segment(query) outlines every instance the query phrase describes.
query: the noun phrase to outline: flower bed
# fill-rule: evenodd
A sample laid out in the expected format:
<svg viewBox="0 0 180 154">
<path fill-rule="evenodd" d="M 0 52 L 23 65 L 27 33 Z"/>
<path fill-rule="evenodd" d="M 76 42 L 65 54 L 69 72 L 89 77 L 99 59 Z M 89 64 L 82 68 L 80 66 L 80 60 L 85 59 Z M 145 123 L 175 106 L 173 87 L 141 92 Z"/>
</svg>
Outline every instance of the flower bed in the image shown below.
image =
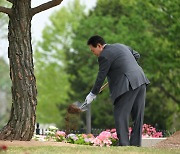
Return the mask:
<svg viewBox="0 0 180 154">
<path fill-rule="evenodd" d="M 69 143 L 75 144 L 79 144 L 97 146 L 113 146 L 117 145 L 118 141 L 116 130 L 117 129 L 110 129 L 103 131 L 96 137 L 92 134 L 67 134 L 63 131 L 59 131 L 58 128 L 54 127 L 55 126 L 50 126 L 48 130 L 47 132 L 46 130 L 46 135 L 34 135 L 33 138 L 34 140 L 43 141 L 53 141 Z M 144 138 L 159 138 L 163 137 L 162 134 L 162 132 L 157 132 L 155 128 L 150 125 L 145 124 L 143 125 L 142 136 Z M 131 134 L 132 130 L 132 128 L 129 128 L 129 135 Z"/>
</svg>

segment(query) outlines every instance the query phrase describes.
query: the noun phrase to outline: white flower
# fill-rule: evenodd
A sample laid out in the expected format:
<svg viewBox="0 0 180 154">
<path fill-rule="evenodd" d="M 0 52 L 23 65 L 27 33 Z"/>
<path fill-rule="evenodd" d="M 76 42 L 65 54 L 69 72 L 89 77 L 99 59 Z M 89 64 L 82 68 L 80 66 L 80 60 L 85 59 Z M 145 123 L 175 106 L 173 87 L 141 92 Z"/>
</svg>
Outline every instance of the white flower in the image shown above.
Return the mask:
<svg viewBox="0 0 180 154">
<path fill-rule="evenodd" d="M 55 135 L 55 132 L 51 131 L 45 131 L 45 134 L 50 135 Z"/>
<path fill-rule="evenodd" d="M 89 138 L 85 138 L 84 141 L 86 142 L 90 142 L 90 139 Z"/>
<path fill-rule="evenodd" d="M 147 134 L 143 134 L 142 137 L 143 138 L 149 138 L 151 137 Z"/>
<path fill-rule="evenodd" d="M 38 141 L 46 141 L 46 136 L 40 135 L 34 135 L 32 139 Z"/>
<path fill-rule="evenodd" d="M 69 138 L 70 138 L 74 140 L 75 141 L 79 138 L 74 134 L 70 134 L 66 137 Z"/>
<path fill-rule="evenodd" d="M 76 136 L 75 134 L 68 134 L 67 138 L 68 136 L 68 138 Z"/>
<path fill-rule="evenodd" d="M 55 130 L 58 130 L 58 128 L 54 126 L 49 126 L 49 130 L 53 130 L 51 131 Z"/>
</svg>

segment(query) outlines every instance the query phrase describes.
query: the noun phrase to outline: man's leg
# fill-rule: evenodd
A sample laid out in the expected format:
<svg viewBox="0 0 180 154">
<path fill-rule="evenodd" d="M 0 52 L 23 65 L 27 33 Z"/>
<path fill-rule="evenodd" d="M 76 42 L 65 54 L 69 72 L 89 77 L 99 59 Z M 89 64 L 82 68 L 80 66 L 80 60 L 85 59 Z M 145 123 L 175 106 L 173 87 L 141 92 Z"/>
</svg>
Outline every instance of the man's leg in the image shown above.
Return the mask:
<svg viewBox="0 0 180 154">
<path fill-rule="evenodd" d="M 144 114 L 145 102 L 146 90 L 146 86 L 145 84 L 141 86 L 139 91 L 136 97 L 133 105 L 131 114 L 133 122 L 134 122 L 132 131 L 130 141 L 130 145 L 135 146 L 141 146 L 142 136 L 142 129 Z"/>
<path fill-rule="evenodd" d="M 119 139 L 119 145 L 122 146 L 128 146 L 130 145 L 129 138 L 129 115 L 130 117 L 132 107 L 135 99 L 138 92 L 138 88 L 134 90 L 130 89 L 132 90 L 129 91 L 120 96 L 115 100 L 114 107 L 114 114 L 115 124 L 117 135 Z"/>
</svg>

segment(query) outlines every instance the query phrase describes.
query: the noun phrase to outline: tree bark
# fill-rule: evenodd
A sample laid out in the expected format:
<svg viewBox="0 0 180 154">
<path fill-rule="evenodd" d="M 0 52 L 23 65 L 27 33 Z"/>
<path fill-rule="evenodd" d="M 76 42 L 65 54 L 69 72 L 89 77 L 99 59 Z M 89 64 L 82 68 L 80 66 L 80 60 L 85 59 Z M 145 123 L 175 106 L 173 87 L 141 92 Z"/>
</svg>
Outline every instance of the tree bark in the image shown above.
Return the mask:
<svg viewBox="0 0 180 154">
<path fill-rule="evenodd" d="M 33 58 L 32 54 L 31 35 L 31 17 L 30 12 L 31 4 L 31 0 L 14 0 L 13 2 L 12 13 L 9 17 L 9 24 L 8 28 L 9 30 L 8 37 L 9 43 L 8 54 L 10 65 L 10 77 L 12 81 L 12 106 L 10 119 L 6 126 L 1 130 L 0 135 L 0 140 L 21 140 L 26 141 L 30 140 L 33 136 L 36 118 L 36 114 L 35 114 L 37 102 L 36 96 L 37 96 L 36 84 L 36 80 L 34 74 Z"/>
</svg>

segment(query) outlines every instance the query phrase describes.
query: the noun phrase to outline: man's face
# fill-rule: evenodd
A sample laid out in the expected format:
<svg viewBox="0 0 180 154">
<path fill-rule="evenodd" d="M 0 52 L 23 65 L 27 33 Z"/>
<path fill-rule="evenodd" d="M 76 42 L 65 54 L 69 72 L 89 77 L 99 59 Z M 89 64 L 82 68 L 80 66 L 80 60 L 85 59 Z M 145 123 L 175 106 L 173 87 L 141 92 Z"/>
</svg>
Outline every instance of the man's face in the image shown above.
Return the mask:
<svg viewBox="0 0 180 154">
<path fill-rule="evenodd" d="M 103 49 L 103 45 L 99 44 L 97 44 L 97 47 L 93 47 L 92 45 L 89 45 L 90 50 L 94 53 L 93 54 L 97 56 L 98 58 Z"/>
</svg>

